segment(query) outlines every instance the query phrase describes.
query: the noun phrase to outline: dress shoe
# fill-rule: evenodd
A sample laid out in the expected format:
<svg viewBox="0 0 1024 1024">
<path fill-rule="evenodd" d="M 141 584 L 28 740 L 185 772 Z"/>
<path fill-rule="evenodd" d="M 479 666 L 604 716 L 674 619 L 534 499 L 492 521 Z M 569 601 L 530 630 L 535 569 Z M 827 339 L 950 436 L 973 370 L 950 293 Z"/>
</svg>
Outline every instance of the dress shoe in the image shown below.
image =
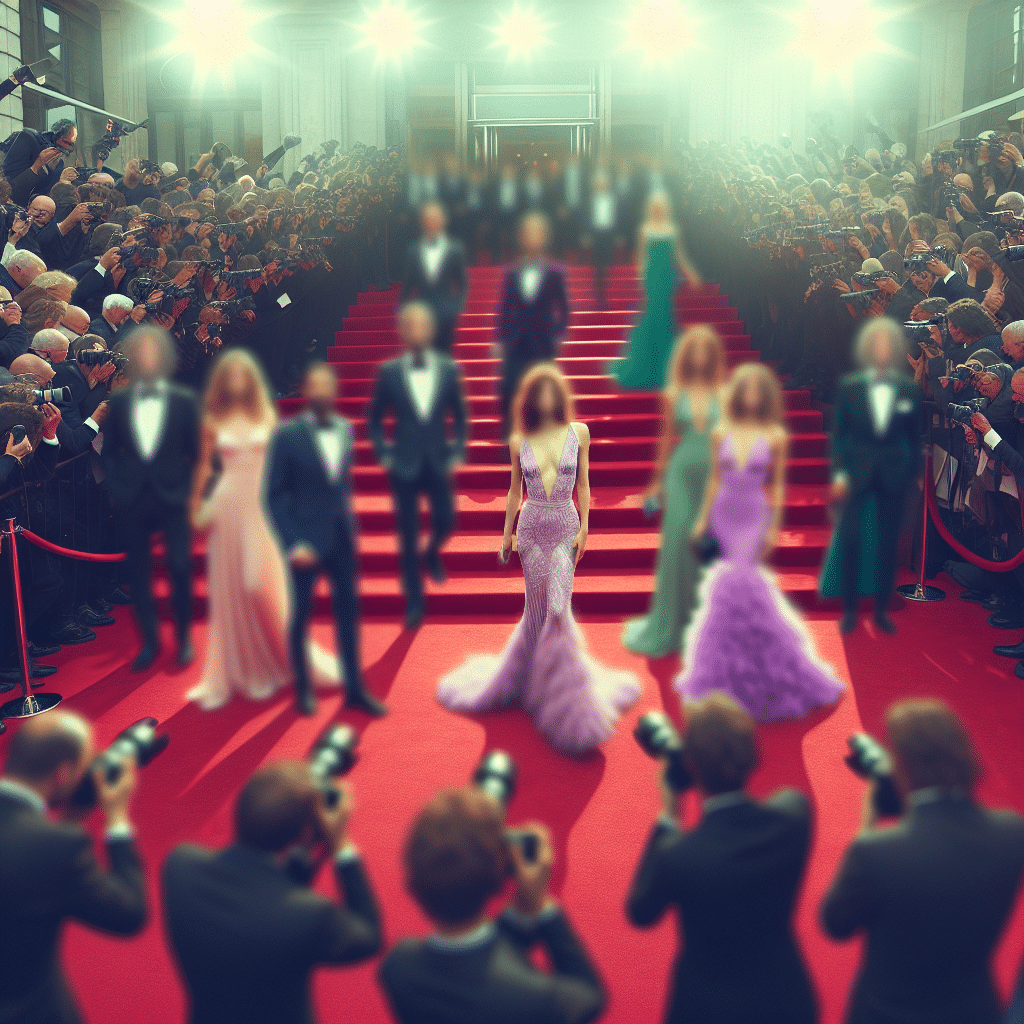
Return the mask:
<svg viewBox="0 0 1024 1024">
<path fill-rule="evenodd" d="M 27 647 L 28 654 L 33 658 L 38 658 L 51 656 L 60 652 L 62 647 L 58 644 L 38 645 L 28 640 Z"/>
<path fill-rule="evenodd" d="M 1014 671 L 1014 675 L 1020 679 L 1024 679 L 1024 661 L 1019 661 L 1015 667 Z"/>
<path fill-rule="evenodd" d="M 970 590 L 966 590 L 959 593 L 959 598 L 965 601 L 983 603 L 990 595 L 980 591 Z"/>
<path fill-rule="evenodd" d="M 305 690 L 298 693 L 296 701 L 296 707 L 300 715 L 308 717 L 315 715 L 316 711 L 316 701 L 313 695 L 309 690 Z"/>
<path fill-rule="evenodd" d="M 876 612 L 874 616 L 874 621 L 877 627 L 883 632 L 889 635 L 894 635 L 897 631 L 896 625 L 892 620 L 885 612 Z"/>
<path fill-rule="evenodd" d="M 988 616 L 987 623 L 995 628 L 1006 629 L 1019 629 L 1024 628 L 1024 616 L 1020 609 L 1015 609 L 994 613 Z"/>
<path fill-rule="evenodd" d="M 72 621 L 68 621 L 59 628 L 50 631 L 50 640 L 63 645 L 74 645 L 86 643 L 96 639 L 96 633 L 91 630 Z"/>
<path fill-rule="evenodd" d="M 30 665 L 31 677 L 34 679 L 42 679 L 56 674 L 58 670 L 57 666 L 40 664 L 33 662 Z"/>
<path fill-rule="evenodd" d="M 5 667 L 0 670 L 0 681 L 11 685 L 4 688 L 1 692 L 6 692 L 15 685 L 20 683 L 22 678 L 20 666 L 16 667 Z M 58 670 L 56 666 L 38 664 L 30 659 L 29 667 L 31 679 L 42 679 L 54 675 Z M 33 683 L 34 686 L 43 685 Z"/>
<path fill-rule="evenodd" d="M 406 629 L 413 630 L 417 629 L 421 624 L 425 613 L 423 605 L 419 605 L 409 608 L 406 613 L 404 621 Z"/>
<path fill-rule="evenodd" d="M 88 604 L 97 614 L 104 615 L 109 615 L 114 607 L 113 603 L 102 597 L 98 597 L 90 600 Z"/>
<path fill-rule="evenodd" d="M 850 611 L 844 613 L 838 624 L 840 634 L 845 636 L 851 633 L 857 627 L 857 617 L 856 612 Z"/>
<path fill-rule="evenodd" d="M 447 580 L 448 576 L 444 563 L 438 550 L 434 548 L 429 548 L 424 555 L 424 562 L 430 576 L 434 582 L 440 585 L 444 584 Z"/>
<path fill-rule="evenodd" d="M 994 653 L 1000 656 L 1005 657 L 1019 659 L 1024 659 L 1024 638 L 1022 641 L 1015 645 L 998 645 L 993 648 Z"/>
<path fill-rule="evenodd" d="M 178 644 L 177 665 L 182 668 L 189 666 L 195 660 L 195 649 L 190 639 L 185 639 Z"/>
<path fill-rule="evenodd" d="M 156 644 L 146 644 L 139 652 L 134 659 L 131 667 L 133 672 L 140 673 L 145 671 L 150 668 L 160 653 L 160 647 Z"/>
<path fill-rule="evenodd" d="M 114 617 L 107 615 L 101 615 L 92 610 L 87 604 L 78 609 L 77 620 L 80 625 L 89 628 L 94 628 L 113 624 L 117 621 Z"/>
<path fill-rule="evenodd" d="M 388 712 L 387 706 L 372 695 L 362 689 L 347 692 L 343 707 L 363 711 L 373 717 L 384 717 Z"/>
<path fill-rule="evenodd" d="M 116 588 L 109 596 L 109 601 L 115 605 L 129 605 L 133 603 L 131 598 L 122 588 Z"/>
<path fill-rule="evenodd" d="M 1006 602 L 1002 595 L 996 594 L 989 594 L 984 596 L 981 600 L 982 607 L 990 611 L 1000 611 L 1004 609 Z"/>
</svg>

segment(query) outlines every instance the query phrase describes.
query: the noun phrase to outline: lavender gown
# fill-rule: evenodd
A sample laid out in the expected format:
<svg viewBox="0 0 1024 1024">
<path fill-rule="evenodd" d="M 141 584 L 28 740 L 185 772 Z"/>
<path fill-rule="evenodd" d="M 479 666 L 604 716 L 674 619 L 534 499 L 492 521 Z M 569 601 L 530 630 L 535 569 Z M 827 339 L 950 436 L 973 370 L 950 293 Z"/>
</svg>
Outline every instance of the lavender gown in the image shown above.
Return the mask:
<svg viewBox="0 0 1024 1024">
<path fill-rule="evenodd" d="M 701 584 L 697 610 L 684 636 L 685 667 L 673 683 L 684 700 L 696 700 L 715 690 L 728 692 L 759 721 L 801 718 L 815 707 L 835 703 L 845 688 L 831 667 L 816 657 L 809 633 L 793 607 L 784 598 L 772 573 L 761 564 L 762 552 L 772 513 L 764 490 L 773 466 L 769 442 L 763 437 L 754 444 L 746 467 L 738 466 L 732 436 L 727 434 L 719 450 L 721 486 L 710 511 L 709 524 L 723 551 L 723 559 L 709 568 Z"/>
<path fill-rule="evenodd" d="M 480 712 L 520 705 L 532 715 L 540 732 L 558 751 L 577 755 L 598 746 L 612 734 L 620 714 L 638 699 L 642 686 L 632 672 L 605 668 L 588 654 L 582 634 L 573 618 L 570 606 L 574 571 L 572 544 L 581 524 L 573 499 L 579 443 L 574 429 L 570 426 L 561 454 L 555 484 L 548 498 L 530 442 L 524 439 L 520 449 L 520 459 L 528 496 L 520 513 L 517 532 L 518 550 L 525 577 L 526 602 L 524 614 L 501 656 L 476 655 L 440 681 L 438 695 L 440 702 L 453 711 Z"/>
</svg>

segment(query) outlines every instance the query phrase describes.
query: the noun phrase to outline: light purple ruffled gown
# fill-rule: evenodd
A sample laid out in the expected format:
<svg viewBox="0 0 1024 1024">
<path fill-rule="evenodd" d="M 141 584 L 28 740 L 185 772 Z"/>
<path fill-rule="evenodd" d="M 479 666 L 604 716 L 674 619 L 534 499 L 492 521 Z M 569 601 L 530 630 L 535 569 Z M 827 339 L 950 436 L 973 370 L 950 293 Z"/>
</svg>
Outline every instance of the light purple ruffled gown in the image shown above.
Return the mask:
<svg viewBox="0 0 1024 1024">
<path fill-rule="evenodd" d="M 572 754 L 584 753 L 610 737 L 622 712 L 636 702 L 642 687 L 633 673 L 604 667 L 587 653 L 582 633 L 572 617 L 571 602 L 574 572 L 573 542 L 581 524 L 573 499 L 579 443 L 574 429 L 570 427 L 561 453 L 556 480 L 550 497 L 546 494 L 534 453 L 527 439 L 520 448 L 520 459 L 528 496 L 518 517 L 517 546 L 524 572 L 526 599 L 524 614 L 502 655 L 476 655 L 440 681 L 437 699 L 451 710 L 471 713 L 521 706 L 532 715 L 540 732 L 557 750 Z"/>
<path fill-rule="evenodd" d="M 732 436 L 727 434 L 719 450 L 721 484 L 709 514 L 709 527 L 722 548 L 723 558 L 708 569 L 700 587 L 697 611 L 684 636 L 685 666 L 673 684 L 685 700 L 697 700 L 712 691 L 726 691 L 760 721 L 802 718 L 813 708 L 834 703 L 845 689 L 832 668 L 817 657 L 808 630 L 793 607 L 784 599 L 774 575 L 762 563 L 763 548 L 772 515 L 765 490 L 773 466 L 769 441 L 763 437 L 754 444 L 745 468 L 737 463 Z"/>
</svg>

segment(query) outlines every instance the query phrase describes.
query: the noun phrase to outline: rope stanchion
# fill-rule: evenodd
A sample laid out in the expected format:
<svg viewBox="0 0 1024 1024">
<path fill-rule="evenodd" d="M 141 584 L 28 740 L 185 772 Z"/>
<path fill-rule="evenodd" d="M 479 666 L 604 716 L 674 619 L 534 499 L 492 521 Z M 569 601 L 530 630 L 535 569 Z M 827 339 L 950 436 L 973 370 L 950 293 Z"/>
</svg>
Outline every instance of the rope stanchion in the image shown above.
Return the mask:
<svg viewBox="0 0 1024 1024">
<path fill-rule="evenodd" d="M 63 547 L 45 539 L 30 531 L 20 527 L 18 531 L 27 540 L 44 550 L 67 557 L 85 561 L 107 563 L 123 561 L 127 558 L 126 553 L 112 553 L 108 554 L 102 553 L 84 552 Z"/>
<path fill-rule="evenodd" d="M 919 580 L 914 584 L 904 584 L 894 588 L 904 599 L 917 602 L 932 602 L 944 600 L 946 596 L 945 591 L 938 587 L 930 586 L 926 583 L 927 543 L 927 531 L 929 515 L 928 501 L 924 500 L 923 505 L 923 520 Z M 925 449 L 924 489 L 927 489 L 928 483 L 932 477 L 932 453 L 930 443 Z"/>
</svg>

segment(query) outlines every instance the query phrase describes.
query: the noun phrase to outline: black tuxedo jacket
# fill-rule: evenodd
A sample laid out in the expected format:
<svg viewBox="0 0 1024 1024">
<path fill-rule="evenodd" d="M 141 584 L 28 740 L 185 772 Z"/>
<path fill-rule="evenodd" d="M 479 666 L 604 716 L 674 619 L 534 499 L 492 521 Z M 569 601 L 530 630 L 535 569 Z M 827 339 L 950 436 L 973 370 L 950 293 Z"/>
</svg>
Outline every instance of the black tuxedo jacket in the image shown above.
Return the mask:
<svg viewBox="0 0 1024 1024">
<path fill-rule="evenodd" d="M 467 263 L 465 249 L 461 242 L 447 238 L 445 254 L 436 280 L 429 280 L 423 264 L 421 242 L 411 244 L 407 252 L 402 292 L 402 302 L 417 300 L 423 301 L 430 305 L 440 319 L 454 320 L 463 310 L 468 288 Z"/>
<path fill-rule="evenodd" d="M 88 418 L 109 395 L 107 388 L 101 385 L 90 387 L 86 374 L 72 355 L 54 367 L 55 373 L 53 386 L 69 387 L 72 391 L 73 401 L 83 419 Z"/>
<path fill-rule="evenodd" d="M 666 1022 L 700 1022 L 704 1024 L 812 1024 L 816 1019 L 815 999 L 805 967 L 791 932 L 792 909 L 800 886 L 810 840 L 810 812 L 806 798 L 798 791 L 784 790 L 762 804 L 749 799 L 707 813 L 688 834 L 659 823 L 651 836 L 628 895 L 627 914 L 631 922 L 644 928 L 659 921 L 669 906 L 677 907 L 684 948 L 676 963 Z"/>
<path fill-rule="evenodd" d="M 173 849 L 162 868 L 162 888 L 169 939 L 190 993 L 190 1024 L 311 1024 L 314 1020 L 309 987 L 311 973 L 317 965 L 354 963 L 374 955 L 382 944 L 380 916 L 367 876 L 358 860 L 336 867 L 337 884 L 346 901 L 340 905 L 296 882 L 270 857 L 237 845 L 215 852 L 188 845 Z"/>
<path fill-rule="evenodd" d="M 106 341 L 108 348 L 112 348 L 121 337 L 129 321 L 124 321 L 120 327 L 116 330 L 102 315 L 98 315 L 90 322 L 89 333 L 98 335 Z"/>
<path fill-rule="evenodd" d="M 481 945 L 455 951 L 443 949 L 426 940 L 404 939 L 393 948 L 380 968 L 380 978 L 396 1018 L 403 1024 L 585 1024 L 599 1017 L 605 1002 L 601 981 L 582 944 L 562 912 L 541 922 L 533 933 L 525 933 L 504 916 L 498 919 L 496 936 Z M 544 946 L 552 967 L 552 974 L 541 972 L 528 960 L 529 949 L 537 941 Z"/>
<path fill-rule="evenodd" d="M 1015 901 L 1024 867 L 1024 819 L 1010 811 L 987 811 L 968 799 L 947 797 L 912 808 L 896 827 L 872 831 L 854 840 L 820 908 L 824 931 L 840 940 L 864 931 L 867 942 L 847 1014 L 848 1024 L 995 1024 L 1003 1018 L 991 975 L 990 957 Z"/>
<path fill-rule="evenodd" d="M 866 370 L 843 377 L 839 384 L 835 401 L 831 448 L 833 472 L 846 474 L 853 492 L 859 491 L 870 485 L 877 471 L 881 485 L 887 493 L 896 494 L 905 490 L 914 482 L 921 467 L 924 421 L 922 394 L 913 379 L 903 373 L 894 375 L 895 398 L 887 429 L 882 436 L 876 435 L 869 394 L 870 378 Z"/>
<path fill-rule="evenodd" d="M 63 159 L 59 159 L 51 166 L 45 166 L 38 175 L 31 169 L 36 157 L 45 149 L 54 146 L 54 138 L 51 132 L 42 133 L 24 127 L 18 134 L 5 156 L 3 163 L 3 174 L 11 185 L 13 202 L 26 207 L 33 195 L 46 195 L 59 180 L 65 165 Z"/>
<path fill-rule="evenodd" d="M 304 415 L 277 427 L 267 464 L 268 504 L 271 519 L 286 552 L 299 543 L 309 544 L 323 557 L 334 551 L 340 532 L 355 549 L 357 532 L 352 502 L 351 472 L 354 456 L 352 427 L 348 421 L 339 417 L 343 434 L 341 470 L 337 481 L 330 480 L 316 441 L 314 424 Z"/>
<path fill-rule="evenodd" d="M 96 859 L 91 838 L 77 826 L 52 822 L 18 798 L 0 792 L 0 929 L 4 947 L 0 962 L 0 1020 L 5 1024 L 78 1024 L 80 1017 L 59 961 L 59 945 L 64 922 L 72 919 L 109 933 L 131 935 L 142 929 L 147 917 L 144 871 L 134 843 L 128 839 L 107 842 L 111 870 L 104 871 Z"/>
<path fill-rule="evenodd" d="M 559 267 L 549 263 L 545 265 L 540 286 L 532 299 L 527 299 L 520 286 L 519 277 L 521 268 L 518 264 L 505 272 L 497 322 L 497 336 L 503 347 L 506 361 L 526 363 L 555 359 L 559 340 L 567 329 L 570 317 L 565 272 Z"/>
<path fill-rule="evenodd" d="M 188 389 L 172 384 L 167 385 L 167 409 L 159 442 L 153 458 L 147 462 L 140 456 L 132 421 L 132 403 L 138 384 L 115 393 L 111 398 L 103 428 L 103 442 L 101 461 L 107 488 L 116 509 L 127 509 L 148 485 L 165 504 L 184 506 L 189 499 L 193 474 L 199 452 L 199 411 L 195 395 Z"/>
<path fill-rule="evenodd" d="M 378 368 L 368 414 L 368 431 L 379 461 L 391 460 L 393 474 L 410 481 L 418 476 L 426 461 L 437 475 L 445 475 L 450 462 L 464 460 L 468 433 L 468 418 L 461 371 L 454 359 L 439 353 L 433 353 L 436 364 L 435 394 L 429 417 L 425 419 L 419 413 L 408 380 L 406 361 L 401 357 L 387 361 Z M 394 443 L 388 443 L 383 420 L 390 412 L 395 418 Z M 448 413 L 452 416 L 453 434 L 448 436 Z"/>
</svg>

